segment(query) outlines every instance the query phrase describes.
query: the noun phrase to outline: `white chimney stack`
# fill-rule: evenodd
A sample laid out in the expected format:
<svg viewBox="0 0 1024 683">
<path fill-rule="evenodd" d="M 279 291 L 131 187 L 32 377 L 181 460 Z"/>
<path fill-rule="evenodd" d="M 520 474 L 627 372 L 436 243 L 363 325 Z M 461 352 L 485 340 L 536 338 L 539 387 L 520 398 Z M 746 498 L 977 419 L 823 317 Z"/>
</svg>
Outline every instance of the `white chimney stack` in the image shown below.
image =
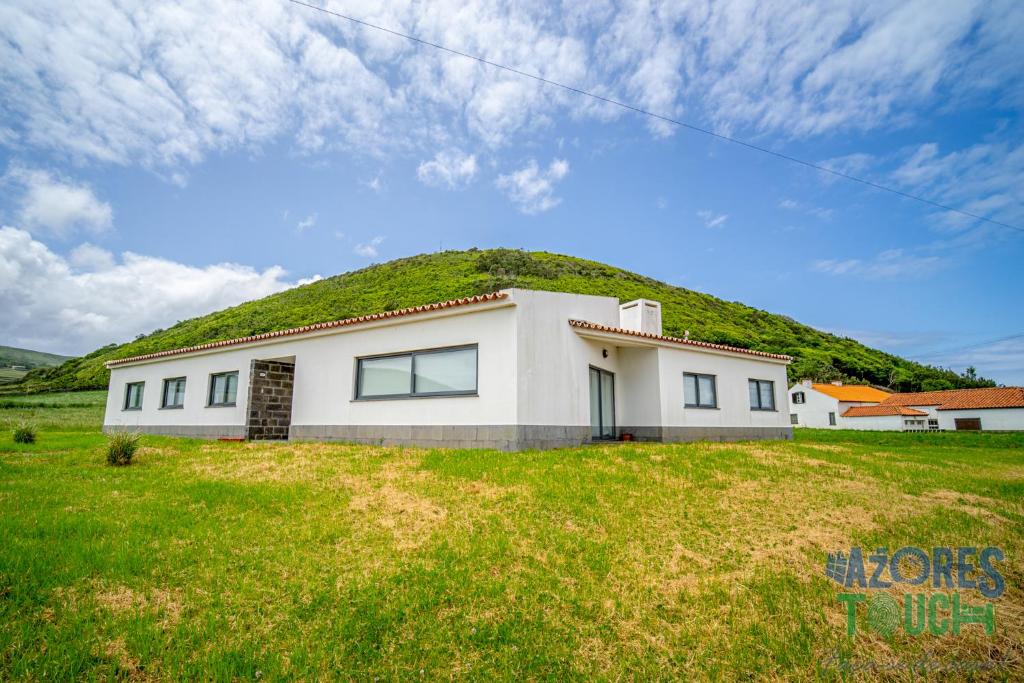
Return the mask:
<svg viewBox="0 0 1024 683">
<path fill-rule="evenodd" d="M 638 299 L 620 305 L 620 327 L 624 329 L 656 335 L 662 335 L 662 321 L 661 306 L 659 302 L 643 299 Z"/>
</svg>

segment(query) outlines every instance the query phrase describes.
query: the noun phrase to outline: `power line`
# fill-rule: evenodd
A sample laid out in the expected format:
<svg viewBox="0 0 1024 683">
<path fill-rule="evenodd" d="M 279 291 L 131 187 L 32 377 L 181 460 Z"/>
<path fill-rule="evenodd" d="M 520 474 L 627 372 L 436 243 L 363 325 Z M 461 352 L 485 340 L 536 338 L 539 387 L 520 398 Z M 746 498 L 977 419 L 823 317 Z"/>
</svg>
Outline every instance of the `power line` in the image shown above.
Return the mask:
<svg viewBox="0 0 1024 683">
<path fill-rule="evenodd" d="M 950 206 L 818 164 L 682 121 L 607 97 L 495 62 L 436 43 L 298 0 L 286 0 L 290 3 L 325 13 L 365 27 L 374 29 L 486 65 L 578 94 L 696 132 L 700 133 L 819 171 L 938 208 L 1023 233 L 1023 228 Z"/>
<path fill-rule="evenodd" d="M 1024 333 L 988 340 L 950 349 L 936 351 L 925 354 L 920 357 L 927 358 L 938 358 L 965 351 L 979 348 L 1017 339 L 1024 338 Z"/>
</svg>

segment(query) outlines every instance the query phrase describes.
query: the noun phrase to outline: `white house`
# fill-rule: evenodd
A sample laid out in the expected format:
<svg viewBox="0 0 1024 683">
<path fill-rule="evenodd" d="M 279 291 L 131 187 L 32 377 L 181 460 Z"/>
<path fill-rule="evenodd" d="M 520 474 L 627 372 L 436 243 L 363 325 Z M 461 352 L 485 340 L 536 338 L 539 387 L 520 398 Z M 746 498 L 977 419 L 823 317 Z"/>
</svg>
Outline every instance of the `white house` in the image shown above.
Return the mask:
<svg viewBox="0 0 1024 683">
<path fill-rule="evenodd" d="M 643 299 L 622 304 L 615 298 L 513 289 L 479 296 L 112 361 L 105 429 L 212 438 L 341 440 L 366 443 L 515 449 L 566 446 L 629 435 L 638 440 L 678 441 L 700 439 L 792 438 L 792 431 L 785 410 L 786 356 L 661 335 L 661 304 Z"/>
<path fill-rule="evenodd" d="M 996 387 L 893 394 L 879 406 L 915 412 L 903 414 L 902 423 L 887 428 L 905 430 L 1006 431 L 1024 430 L 1024 387 Z M 862 418 L 858 418 L 849 421 L 857 424 Z"/>
<path fill-rule="evenodd" d="M 834 384 L 818 384 L 804 380 L 789 390 L 791 418 L 793 425 L 841 429 L 907 431 L 970 430 L 1003 431 L 1024 430 L 1024 388 L 1016 387 L 967 389 L 891 394 L 871 387 Z"/>
<path fill-rule="evenodd" d="M 814 383 L 809 380 L 803 380 L 789 389 L 789 404 L 791 425 L 798 426 L 820 428 L 848 428 L 844 417 L 851 408 L 865 408 L 876 406 L 892 394 L 870 386 L 856 385 L 845 385 L 841 382 L 827 383 Z"/>
</svg>

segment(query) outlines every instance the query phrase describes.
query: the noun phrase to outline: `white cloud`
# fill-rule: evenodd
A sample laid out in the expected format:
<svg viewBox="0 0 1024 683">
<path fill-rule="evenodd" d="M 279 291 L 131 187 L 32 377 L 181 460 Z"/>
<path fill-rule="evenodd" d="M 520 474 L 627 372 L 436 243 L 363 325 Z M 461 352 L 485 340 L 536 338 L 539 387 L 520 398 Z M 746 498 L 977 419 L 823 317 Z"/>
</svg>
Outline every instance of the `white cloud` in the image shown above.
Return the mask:
<svg viewBox="0 0 1024 683">
<path fill-rule="evenodd" d="M 297 283 L 286 281 L 284 270 L 276 266 L 259 271 L 244 265 L 226 263 L 197 267 L 125 251 L 119 258 L 93 245 L 83 244 L 74 250 L 69 260 L 55 253 L 24 230 L 0 226 L 0 310 L 4 311 L 3 342 L 26 348 L 38 348 L 77 355 L 112 342 L 121 342 L 176 322 L 277 292 L 316 278 Z"/>
<path fill-rule="evenodd" d="M 825 220 L 831 219 L 834 213 L 833 209 L 824 208 L 811 205 L 788 198 L 784 198 L 778 202 L 778 207 L 785 210 L 798 211 Z"/>
<path fill-rule="evenodd" d="M 429 186 L 451 189 L 457 189 L 465 187 L 475 178 L 478 168 L 475 155 L 466 154 L 457 149 L 439 151 L 432 160 L 421 162 L 417 170 L 417 175 L 420 181 Z"/>
<path fill-rule="evenodd" d="M 520 211 L 526 214 L 536 214 L 553 208 L 561 202 L 560 198 L 554 196 L 555 185 L 566 177 L 569 171 L 569 165 L 566 160 L 554 159 L 543 171 L 532 158 L 523 168 L 506 175 L 499 175 L 495 185 L 501 190 L 516 204 Z"/>
<path fill-rule="evenodd" d="M 113 211 L 110 205 L 96 197 L 91 187 L 58 177 L 48 171 L 12 166 L 2 178 L 2 184 L 10 186 L 21 194 L 17 216 L 18 223 L 34 233 L 65 237 L 80 230 L 96 233 L 106 232 L 112 225 Z"/>
<path fill-rule="evenodd" d="M 378 248 L 387 237 L 378 235 L 374 237 L 367 243 L 360 243 L 355 246 L 353 250 L 356 255 L 366 258 L 374 258 L 379 255 Z"/>
<path fill-rule="evenodd" d="M 551 127 L 557 115 L 608 120 L 625 115 L 623 110 L 291 4 L 272 0 L 211 3 L 198 0 L 55 3 L 11 0 L 0 7 L 1 144 L 47 148 L 78 158 L 154 167 L 187 165 L 222 150 L 257 148 L 279 138 L 291 139 L 305 153 L 342 147 L 375 153 L 475 142 L 493 147 Z M 905 125 L 921 105 L 968 103 L 994 93 L 1008 109 L 1024 105 L 1024 42 L 1015 39 L 1024 31 L 1024 14 L 1016 0 L 884 3 L 863 0 L 693 3 L 659 2 L 566 6 L 555 12 L 547 3 L 508 4 L 470 0 L 458 3 L 373 3 L 347 8 L 354 15 L 528 72 L 728 131 L 738 128 L 795 135 Z M 672 125 L 651 119 L 646 122 L 656 136 L 673 132 Z"/>
<path fill-rule="evenodd" d="M 928 276 L 948 265 L 948 259 L 937 255 L 920 255 L 908 253 L 902 249 L 888 249 L 866 260 L 856 258 L 844 259 L 826 259 L 815 261 L 812 265 L 813 271 L 840 276 L 852 275 L 874 280 L 881 279 L 908 279 Z"/>
<path fill-rule="evenodd" d="M 301 233 L 315 226 L 318 219 L 317 213 L 312 213 L 297 223 L 296 230 Z"/>
<path fill-rule="evenodd" d="M 729 217 L 728 214 L 719 214 L 707 209 L 704 209 L 697 212 L 697 216 L 702 220 L 707 228 L 713 229 L 721 227 L 726 223 Z"/>
</svg>

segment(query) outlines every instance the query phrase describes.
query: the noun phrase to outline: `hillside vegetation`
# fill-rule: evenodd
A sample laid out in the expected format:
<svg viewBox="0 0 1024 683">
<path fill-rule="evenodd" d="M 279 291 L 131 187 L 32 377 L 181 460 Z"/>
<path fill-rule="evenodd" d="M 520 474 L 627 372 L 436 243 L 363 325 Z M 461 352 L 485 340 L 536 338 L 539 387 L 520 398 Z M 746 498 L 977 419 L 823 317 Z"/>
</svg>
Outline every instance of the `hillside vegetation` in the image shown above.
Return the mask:
<svg viewBox="0 0 1024 683">
<path fill-rule="evenodd" d="M 31 371 L 19 388 L 22 392 L 105 388 L 108 378 L 105 361 L 141 354 L 478 294 L 514 286 L 544 290 L 614 296 L 624 301 L 639 298 L 662 301 L 664 334 L 681 336 L 689 329 L 690 338 L 791 355 L 796 359 L 789 369 L 791 381 L 803 377 L 824 381 L 839 379 L 875 384 L 905 391 L 992 385 L 990 381 L 922 365 L 868 347 L 856 341 L 822 332 L 789 318 L 678 287 L 600 263 L 563 255 L 502 249 L 474 250 L 418 255 L 343 274 L 174 325 L 124 344 L 108 346 L 54 368 Z"/>
</svg>

